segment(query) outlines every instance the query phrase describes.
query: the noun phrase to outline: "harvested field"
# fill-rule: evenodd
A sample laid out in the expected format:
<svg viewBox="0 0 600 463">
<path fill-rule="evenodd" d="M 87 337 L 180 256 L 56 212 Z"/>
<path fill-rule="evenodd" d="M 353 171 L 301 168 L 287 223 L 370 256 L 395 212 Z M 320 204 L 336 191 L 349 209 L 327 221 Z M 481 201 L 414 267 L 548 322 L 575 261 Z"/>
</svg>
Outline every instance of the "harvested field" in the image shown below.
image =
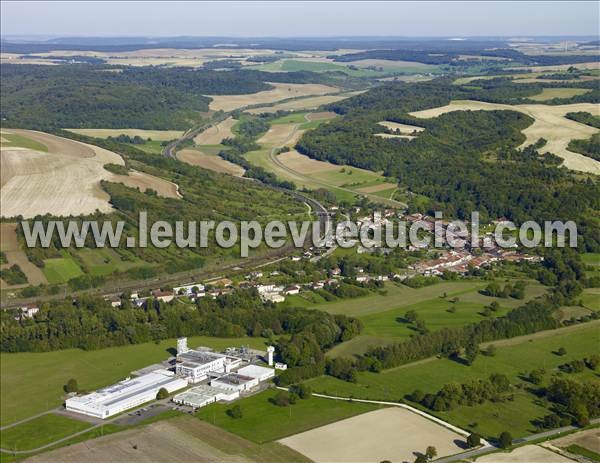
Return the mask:
<svg viewBox="0 0 600 463">
<path fill-rule="evenodd" d="M 277 104 L 272 106 L 260 107 L 247 110 L 246 112 L 253 114 L 269 113 L 273 113 L 280 110 L 290 111 L 293 110 L 309 110 L 318 108 L 319 106 L 339 101 L 361 93 L 363 92 L 350 92 L 350 93 L 312 97 L 304 98 Z"/>
<path fill-rule="evenodd" d="M 510 110 L 522 112 L 532 117 L 535 121 L 532 125 L 523 130 L 526 140 L 522 146 L 526 146 L 534 143 L 541 138 L 546 138 L 547 144 L 540 150 L 544 152 L 548 151 L 564 159 L 563 165 L 571 170 L 600 174 L 600 162 L 580 154 L 567 150 L 568 143 L 574 139 L 588 139 L 594 134 L 599 132 L 598 129 L 570 120 L 564 117 L 569 112 L 585 111 L 595 115 L 600 115 L 600 109 L 597 104 L 583 103 L 564 105 L 552 105 L 534 104 L 512 105 L 490 103 L 466 100 L 456 100 L 445 106 L 411 113 L 414 117 L 425 118 L 432 118 L 451 111 L 480 110 Z"/>
<path fill-rule="evenodd" d="M 47 284 L 46 278 L 41 270 L 29 261 L 25 253 L 20 247 L 18 241 L 16 232 L 17 224 L 11 223 L 2 223 L 0 226 L 0 250 L 5 253 L 8 263 L 2 265 L 2 268 L 7 268 L 17 263 L 26 276 L 30 285 Z M 0 288 L 3 289 L 11 287 L 18 287 L 27 285 L 8 286 L 4 281 L 0 280 Z"/>
<path fill-rule="evenodd" d="M 199 134 L 194 138 L 194 142 L 199 145 L 214 145 L 219 144 L 226 138 L 233 138 L 234 134 L 232 133 L 231 129 L 238 121 L 230 117 L 223 121 L 210 127 Z"/>
<path fill-rule="evenodd" d="M 159 196 L 167 198 L 180 198 L 182 197 L 178 190 L 179 190 L 178 185 L 174 183 L 158 177 L 142 172 L 132 170 L 126 175 L 115 175 L 109 180 L 114 182 L 121 183 L 132 188 L 137 188 L 141 191 L 144 192 L 149 189 L 156 191 Z"/>
<path fill-rule="evenodd" d="M 48 146 L 48 153 L 20 148 L 1 149 L 2 188 L 0 202 L 3 216 L 8 217 L 20 215 L 28 219 L 38 214 L 50 213 L 59 216 L 75 215 L 93 212 L 97 209 L 104 212 L 110 211 L 109 196 L 100 187 L 100 180 L 108 180 L 114 175 L 102 168 L 104 164 L 112 163 L 123 165 L 123 160 L 116 154 L 104 149 L 39 132 L 11 129 L 10 132 L 25 136 Z"/>
<path fill-rule="evenodd" d="M 376 193 L 382 191 L 389 190 L 396 187 L 396 185 L 391 183 L 382 183 L 380 184 L 371 186 L 358 189 L 357 191 L 361 192 L 362 193 Z"/>
<path fill-rule="evenodd" d="M 58 216 L 65 216 L 92 213 L 97 210 L 107 212 L 113 210 L 109 202 L 109 195 L 101 189 L 100 180 L 121 182 L 137 187 L 150 187 L 169 197 L 178 197 L 175 193 L 176 186 L 167 181 L 145 174 L 135 173 L 131 176 L 119 176 L 105 170 L 103 166 L 110 163 L 124 165 L 123 159 L 117 154 L 102 148 L 40 132 L 16 129 L 4 129 L 3 132 L 14 133 L 43 144 L 48 148 L 47 153 L 18 147 L 2 148 L 0 161 L 2 174 L 0 196 L 0 205 L 3 216 L 8 217 L 19 215 L 28 218 L 47 213 Z"/>
<path fill-rule="evenodd" d="M 590 429 L 578 432 L 546 442 L 555 447 L 566 448 L 574 444 L 596 453 L 600 454 L 600 429 L 596 428 L 594 429 Z"/>
<path fill-rule="evenodd" d="M 409 140 L 416 138 L 415 136 L 407 135 L 402 135 L 383 133 L 378 133 L 374 135 L 381 138 L 401 138 Z"/>
<path fill-rule="evenodd" d="M 521 67 L 505 68 L 508 70 L 520 70 L 518 71 L 527 70 L 534 72 L 557 71 L 563 71 L 567 70 L 571 67 L 584 70 L 590 69 L 592 70 L 596 69 L 600 69 L 600 62 L 596 61 L 591 62 L 570 64 L 557 65 L 543 66 L 527 66 Z"/>
<path fill-rule="evenodd" d="M 87 136 L 99 138 L 108 138 L 109 136 L 116 137 L 122 134 L 132 137 L 138 136 L 146 140 L 149 138 L 155 141 L 159 141 L 172 140 L 180 137 L 183 133 L 183 131 L 171 130 L 155 130 L 133 129 L 64 129 L 71 132 Z"/>
<path fill-rule="evenodd" d="M 542 92 L 539 94 L 529 97 L 529 99 L 536 101 L 545 101 L 550 100 L 556 98 L 569 98 L 574 96 L 581 95 L 587 93 L 591 91 L 591 89 L 577 88 L 544 88 Z"/>
<path fill-rule="evenodd" d="M 416 132 L 420 132 L 426 129 L 422 127 L 388 121 L 382 121 L 377 123 L 389 129 L 394 131 L 398 131 L 403 134 L 411 134 L 416 131 Z"/>
<path fill-rule="evenodd" d="M 100 461 L 122 463 L 148 462 L 183 463 L 192 462 L 209 463 L 277 462 L 281 461 L 305 463 L 306 459 L 292 450 L 277 443 L 258 445 L 191 417 L 185 416 L 158 422 L 150 425 L 113 434 L 65 447 L 26 460 L 32 463 L 45 462 L 74 463 L 84 461 Z"/>
<path fill-rule="evenodd" d="M 489 455 L 485 455 L 477 459 L 477 463 L 572 463 L 572 460 L 536 445 L 525 445 L 525 446 L 517 448 L 510 452 L 506 453 L 494 453 Z"/>
<path fill-rule="evenodd" d="M 262 137 L 257 140 L 258 144 L 278 147 L 285 146 L 294 146 L 305 131 L 297 129 L 299 124 L 291 123 L 289 124 L 274 124 L 269 129 Z"/>
<path fill-rule="evenodd" d="M 318 172 L 339 170 L 340 166 L 323 161 L 316 160 L 302 154 L 294 150 L 288 152 L 278 155 L 278 159 L 287 167 L 292 170 L 301 174 L 309 174 Z"/>
<path fill-rule="evenodd" d="M 432 445 L 436 447 L 439 457 L 460 453 L 463 449 L 457 444 L 464 441 L 464 437 L 406 409 L 395 407 L 391 407 L 360 415 L 289 437 L 278 441 L 306 456 L 316 462 L 359 462 L 388 460 L 393 461 L 414 461 L 415 452 L 424 452 L 427 446 Z"/>
<path fill-rule="evenodd" d="M 245 174 L 245 169 L 238 165 L 223 159 L 217 155 L 210 155 L 194 149 L 185 149 L 178 152 L 176 155 L 178 159 L 189 164 L 197 166 L 217 172 L 241 177 Z"/>
<path fill-rule="evenodd" d="M 336 87 L 319 84 L 297 84 L 269 83 L 274 87 L 273 89 L 251 94 L 231 95 L 207 95 L 213 99 L 209 106 L 211 110 L 218 110 L 229 111 L 246 106 L 264 103 L 273 103 L 280 100 L 312 95 L 321 95 L 338 91 Z"/>
</svg>

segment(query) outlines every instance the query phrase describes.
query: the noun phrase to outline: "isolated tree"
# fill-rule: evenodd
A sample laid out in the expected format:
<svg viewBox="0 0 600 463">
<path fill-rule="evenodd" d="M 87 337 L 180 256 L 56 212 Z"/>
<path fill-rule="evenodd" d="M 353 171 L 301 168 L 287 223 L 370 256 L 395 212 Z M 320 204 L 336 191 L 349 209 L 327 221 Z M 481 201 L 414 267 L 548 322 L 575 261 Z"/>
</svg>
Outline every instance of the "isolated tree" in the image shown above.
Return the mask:
<svg viewBox="0 0 600 463">
<path fill-rule="evenodd" d="M 501 447 L 505 449 L 511 446 L 512 444 L 513 438 L 511 434 L 507 431 L 503 431 L 500 435 L 498 440 Z"/>
<path fill-rule="evenodd" d="M 495 312 L 495 311 L 499 310 L 500 306 L 500 305 L 497 301 L 493 301 L 489 306 L 490 310 Z"/>
<path fill-rule="evenodd" d="M 471 433 L 467 438 L 467 443 L 469 447 L 476 447 L 480 445 L 481 440 L 480 436 L 476 433 Z"/>
<path fill-rule="evenodd" d="M 227 415 L 234 419 L 238 419 L 242 418 L 243 414 L 240 405 L 234 405 L 234 406 L 226 411 Z"/>
<path fill-rule="evenodd" d="M 312 391 L 311 387 L 303 383 L 292 386 L 290 389 L 291 389 L 292 393 L 296 394 L 299 398 L 304 400 L 309 399 L 312 395 Z"/>
<path fill-rule="evenodd" d="M 160 388 L 158 392 L 157 391 L 156 399 L 159 400 L 166 399 L 169 395 L 169 393 L 167 389 L 165 388 Z"/>
<path fill-rule="evenodd" d="M 432 446 L 428 446 L 425 453 L 426 457 L 431 460 L 437 456 L 437 452 L 436 447 Z"/>
<path fill-rule="evenodd" d="M 69 393 L 78 392 L 79 388 L 78 389 L 78 384 L 76 379 L 70 378 L 64 387 L 65 392 Z"/>
<path fill-rule="evenodd" d="M 563 356 L 567 354 L 567 350 L 563 347 L 561 347 L 557 350 L 557 354 L 560 356 Z"/>
</svg>

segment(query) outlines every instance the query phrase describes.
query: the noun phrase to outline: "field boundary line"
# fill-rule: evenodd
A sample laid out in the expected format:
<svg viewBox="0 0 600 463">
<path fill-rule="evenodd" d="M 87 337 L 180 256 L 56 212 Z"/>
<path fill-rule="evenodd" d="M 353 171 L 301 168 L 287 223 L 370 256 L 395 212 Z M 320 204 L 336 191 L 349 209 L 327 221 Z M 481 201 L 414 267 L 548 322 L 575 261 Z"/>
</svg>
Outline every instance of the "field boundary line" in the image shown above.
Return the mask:
<svg viewBox="0 0 600 463">
<path fill-rule="evenodd" d="M 327 399 L 376 404 L 399 407 L 399 408 L 403 408 L 423 417 L 459 434 L 463 436 L 468 437 L 471 433 L 423 411 L 409 405 L 403 403 L 362 399 L 357 399 L 349 397 L 342 397 L 316 393 L 312 393 L 313 396 Z M 493 447 L 489 442 L 482 438 L 480 442 L 484 443 L 482 448 Z M 288 391 L 288 389 L 284 387 L 278 387 L 278 389 Z"/>
</svg>

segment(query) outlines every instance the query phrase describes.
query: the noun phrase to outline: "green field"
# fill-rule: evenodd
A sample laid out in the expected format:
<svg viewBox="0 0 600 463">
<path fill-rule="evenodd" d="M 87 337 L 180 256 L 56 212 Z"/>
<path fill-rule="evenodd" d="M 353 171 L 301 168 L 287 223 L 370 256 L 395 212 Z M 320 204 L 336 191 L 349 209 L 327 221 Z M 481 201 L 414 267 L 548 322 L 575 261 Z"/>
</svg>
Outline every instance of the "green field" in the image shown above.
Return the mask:
<svg viewBox="0 0 600 463">
<path fill-rule="evenodd" d="M 378 294 L 359 298 L 309 306 L 310 308 L 356 316 L 363 322 L 364 329 L 360 336 L 338 345 L 328 352 L 330 357 L 348 356 L 364 353 L 371 347 L 407 340 L 415 333 L 413 325 L 404 321 L 403 317 L 408 310 L 414 310 L 425 323 L 428 329 L 433 331 L 446 327 L 458 327 L 477 322 L 486 318 L 483 313 L 484 307 L 495 301 L 500 304 L 500 310 L 492 313 L 492 317 L 502 316 L 509 310 L 523 304 L 527 300 L 541 295 L 546 289 L 541 285 L 531 281 L 527 288 L 525 301 L 508 298 L 494 298 L 480 294 L 479 290 L 488 284 L 480 280 L 465 280 L 455 282 L 446 282 L 427 287 L 415 289 L 392 283 L 387 284 L 388 293 L 384 296 Z M 449 302 L 455 297 L 459 298 L 456 303 Z"/>
<path fill-rule="evenodd" d="M 232 405 L 218 404 L 213 404 L 199 410 L 196 414 L 199 418 L 256 443 L 264 443 L 302 432 L 356 415 L 378 409 L 376 405 L 360 403 L 354 403 L 314 397 L 306 400 L 299 400 L 293 405 L 286 407 L 280 407 L 270 403 L 269 399 L 276 394 L 277 390 L 269 390 L 236 402 L 241 407 L 243 416 L 239 419 L 233 419 L 225 413 Z"/>
<path fill-rule="evenodd" d="M 50 443 L 54 441 L 91 427 L 89 423 L 80 421 L 64 416 L 52 414 L 46 414 L 32 420 L 7 429 L 0 432 L 0 447 L 12 450 L 29 450 L 37 448 Z"/>
<path fill-rule="evenodd" d="M 111 384 L 128 376 L 131 371 L 168 358 L 172 353 L 167 350 L 175 347 L 175 340 L 165 340 L 157 344 L 149 343 L 88 351 L 76 349 L 39 353 L 0 353 L 0 407 L 2 411 L 0 424 L 4 425 L 59 406 L 63 401 L 63 386 L 71 378 L 76 378 L 82 390 L 92 390 Z M 266 340 L 262 338 L 234 338 L 190 337 L 189 342 L 191 347 L 202 345 L 219 350 L 232 346 L 248 345 L 254 348 L 264 350 Z"/>
<path fill-rule="evenodd" d="M 308 381 L 315 391 L 342 396 L 380 400 L 401 401 L 416 388 L 426 393 L 433 393 L 446 383 L 455 382 L 459 383 L 486 377 L 495 372 L 506 374 L 513 385 L 526 384 L 519 375 L 541 367 L 546 369 L 546 382 L 553 374 L 561 374 L 556 369 L 559 365 L 574 359 L 581 359 L 597 351 L 600 340 L 599 321 L 496 342 L 497 351 L 494 357 L 479 355 L 471 367 L 453 360 L 433 358 L 376 373 L 360 372 L 356 385 L 327 376 Z M 536 397 L 524 388 L 514 389 L 514 401 L 499 403 L 488 402 L 474 407 L 460 406 L 451 411 L 434 413 L 438 416 L 466 429 L 472 429 L 486 436 L 497 436 L 501 431 L 509 429 L 515 437 L 526 435 L 536 431 L 530 421 L 548 413 L 547 409 L 537 404 Z M 573 377 L 597 378 L 597 374 L 588 369 L 584 373 L 568 376 Z M 566 347 L 567 354 L 561 357 L 554 353 L 559 347 Z"/>
<path fill-rule="evenodd" d="M 18 147 L 25 148 L 38 151 L 47 152 L 48 148 L 43 144 L 27 137 L 22 136 L 17 134 L 9 134 L 3 131 L 0 138 L 4 139 L 0 142 L 0 146 L 7 148 L 12 147 Z"/>
<path fill-rule="evenodd" d="M 115 251 L 109 248 L 85 248 L 83 249 L 73 250 L 81 260 L 91 275 L 107 275 L 117 271 L 124 271 L 136 265 L 143 264 L 142 260 L 123 261 Z"/>
<path fill-rule="evenodd" d="M 300 71 L 323 72 L 341 72 L 354 77 L 379 77 L 383 75 L 383 72 L 365 69 L 350 69 L 347 65 L 318 61 L 310 61 L 285 59 L 261 65 L 246 67 L 249 69 L 254 69 L 267 72 L 293 72 Z"/>
<path fill-rule="evenodd" d="M 545 101 L 550 100 L 556 98 L 569 98 L 574 96 L 581 95 L 587 93 L 591 91 L 590 89 L 574 88 L 544 88 L 540 94 L 534 95 L 527 98 L 536 101 Z"/>
<path fill-rule="evenodd" d="M 57 258 L 52 258 L 44 260 L 43 272 L 50 284 L 60 284 L 65 283 L 72 278 L 78 277 L 84 273 L 74 260 L 67 253 L 63 253 L 63 257 Z"/>
</svg>

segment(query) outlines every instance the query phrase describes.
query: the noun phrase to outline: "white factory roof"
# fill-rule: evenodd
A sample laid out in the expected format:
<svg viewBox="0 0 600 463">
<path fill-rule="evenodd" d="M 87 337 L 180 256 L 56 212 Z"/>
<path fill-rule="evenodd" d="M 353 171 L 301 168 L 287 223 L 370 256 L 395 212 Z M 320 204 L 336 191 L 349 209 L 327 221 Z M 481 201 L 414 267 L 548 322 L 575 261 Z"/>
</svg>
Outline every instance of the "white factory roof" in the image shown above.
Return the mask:
<svg viewBox="0 0 600 463">
<path fill-rule="evenodd" d="M 148 392 L 154 390 L 169 386 L 178 386 L 173 389 L 184 388 L 188 382 L 175 377 L 173 373 L 167 370 L 156 370 L 156 371 L 131 379 L 126 380 L 88 394 L 71 398 L 67 400 L 73 404 L 79 404 L 89 408 L 97 410 L 101 412 L 106 409 L 113 408 L 121 408 L 120 405 L 127 403 L 137 396 Z"/>
<path fill-rule="evenodd" d="M 273 369 L 257 365 L 249 365 L 237 370 L 238 374 L 246 376 L 253 378 L 257 378 L 261 381 L 267 378 L 274 376 L 275 373 Z"/>
<path fill-rule="evenodd" d="M 240 396 L 238 392 L 233 393 L 229 391 L 219 388 L 206 385 L 199 385 L 178 394 L 173 397 L 173 401 L 177 403 L 183 403 L 195 406 L 201 406 L 209 402 L 219 400 L 232 400 Z"/>
</svg>

